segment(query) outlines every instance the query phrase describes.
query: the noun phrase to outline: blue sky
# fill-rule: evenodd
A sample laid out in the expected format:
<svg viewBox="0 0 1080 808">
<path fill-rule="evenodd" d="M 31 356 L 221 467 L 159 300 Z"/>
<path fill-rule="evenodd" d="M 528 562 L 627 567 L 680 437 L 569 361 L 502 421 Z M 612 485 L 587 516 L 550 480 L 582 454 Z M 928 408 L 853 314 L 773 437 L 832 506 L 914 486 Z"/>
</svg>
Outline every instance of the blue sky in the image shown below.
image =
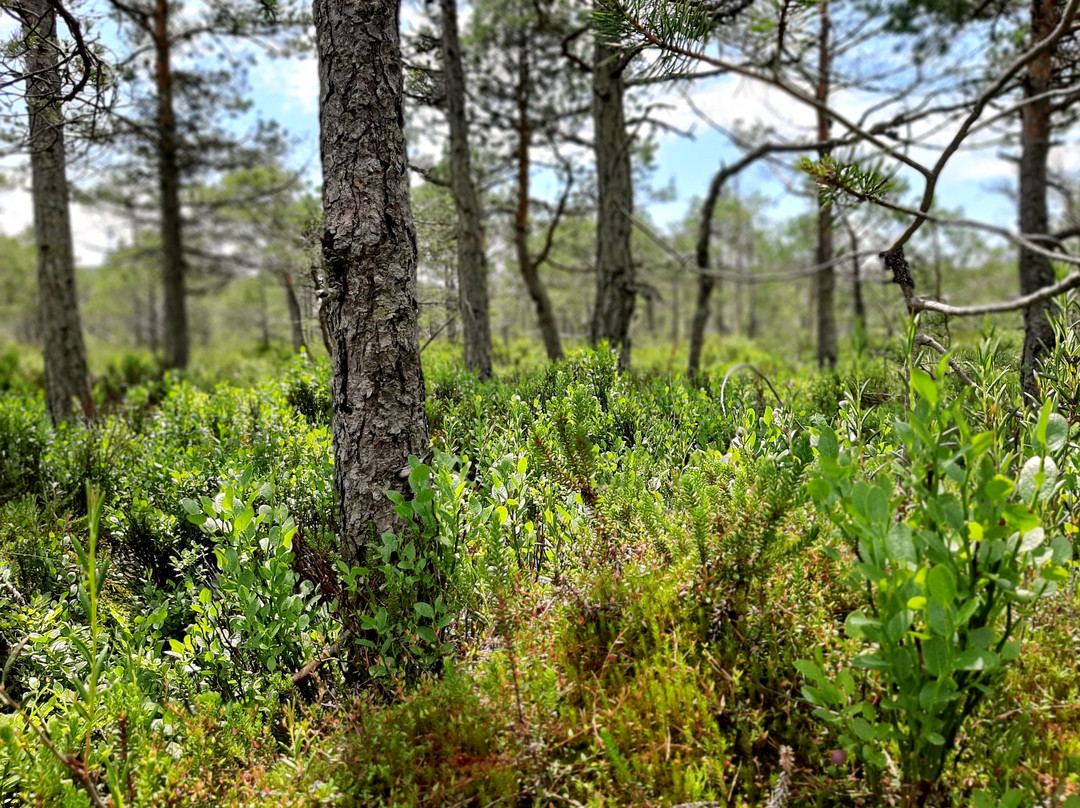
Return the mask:
<svg viewBox="0 0 1080 808">
<path fill-rule="evenodd" d="M 737 159 L 740 153 L 698 116 L 684 97 L 671 87 L 660 91 L 669 107 L 662 112 L 665 121 L 676 128 L 693 132 L 692 140 L 662 131 L 658 136 L 656 186 L 672 185 L 677 193 L 673 201 L 653 204 L 648 213 L 664 227 L 686 216 L 691 199 L 704 195 L 712 175 L 722 162 Z M 310 168 L 313 183 L 318 179 L 318 82 L 316 61 L 311 55 L 301 58 L 261 60 L 249 73 L 255 112 L 260 117 L 279 120 L 297 139 L 291 163 Z M 803 140 L 812 132 L 813 114 L 809 109 L 772 88 L 764 88 L 745 79 L 722 77 L 700 82 L 689 89 L 694 105 L 725 126 L 736 121 L 769 125 L 785 135 Z M 960 152 L 952 160 L 941 181 L 938 203 L 950 208 L 962 208 L 968 216 L 1010 228 L 1015 226 L 1015 205 L 998 190 L 1013 183 L 1014 166 L 998 157 L 996 145 L 980 151 Z M 809 201 L 788 192 L 773 170 L 760 165 L 746 172 L 739 182 L 742 192 L 757 190 L 774 200 L 767 213 L 778 219 L 808 210 Z M 74 219 L 80 261 L 94 264 L 110 239 L 110 223 L 93 211 L 77 210 Z M 30 223 L 30 207 L 24 192 L 0 192 L 1 228 L 9 234 L 23 229 Z M 415 160 L 438 153 L 436 139 L 410 145 Z M 848 97 L 837 100 L 839 108 L 856 110 L 869 99 Z M 1058 149 L 1058 162 L 1077 150 Z M 417 12 L 405 9 L 406 24 L 410 24 Z M 790 155 L 786 159 L 793 165 L 798 159 Z"/>
</svg>

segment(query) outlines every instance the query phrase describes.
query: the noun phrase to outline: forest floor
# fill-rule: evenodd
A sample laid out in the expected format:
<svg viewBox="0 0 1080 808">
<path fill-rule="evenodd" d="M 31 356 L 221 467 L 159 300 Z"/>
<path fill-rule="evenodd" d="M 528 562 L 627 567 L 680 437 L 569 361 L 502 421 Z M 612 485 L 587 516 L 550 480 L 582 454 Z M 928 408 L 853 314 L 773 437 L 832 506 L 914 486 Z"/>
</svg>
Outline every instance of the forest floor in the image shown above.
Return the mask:
<svg viewBox="0 0 1080 808">
<path fill-rule="evenodd" d="M 0 364 L 0 697 L 0 806 L 764 806 L 996 805 L 1080 807 L 1080 597 L 1076 589 L 1078 379 L 1067 339 L 1043 375 L 1047 407 L 1029 412 L 1019 406 L 1014 355 L 990 340 L 959 355 L 976 385 L 966 389 L 932 356 L 913 355 L 901 346 L 853 358 L 838 374 L 818 375 L 751 356 L 773 387 L 732 359 L 698 382 L 656 371 L 619 374 L 610 354 L 583 352 L 555 366 L 505 372 L 501 380 L 480 384 L 439 345 L 425 356 L 433 455 L 413 463 L 404 532 L 373 541 L 365 566 L 345 565 L 335 549 L 328 365 L 304 357 L 238 377 L 164 375 L 137 358 L 114 364 L 97 382 L 98 419 L 52 428 L 36 380 L 12 351 Z"/>
</svg>

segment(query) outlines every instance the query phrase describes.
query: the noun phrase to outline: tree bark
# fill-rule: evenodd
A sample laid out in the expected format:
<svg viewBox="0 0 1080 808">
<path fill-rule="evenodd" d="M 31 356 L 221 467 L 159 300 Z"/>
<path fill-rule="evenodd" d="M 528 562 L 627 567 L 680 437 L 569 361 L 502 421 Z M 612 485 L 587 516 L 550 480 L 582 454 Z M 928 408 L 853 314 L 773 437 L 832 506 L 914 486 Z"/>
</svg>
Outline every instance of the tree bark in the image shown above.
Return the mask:
<svg viewBox="0 0 1080 808">
<path fill-rule="evenodd" d="M 833 233 L 833 216 L 830 208 L 819 206 L 817 224 L 817 239 L 816 260 L 820 268 L 815 281 L 815 294 L 817 302 L 817 361 L 820 369 L 831 370 L 835 368 L 838 354 L 835 312 L 835 270 L 832 264 L 834 256 Z M 817 138 L 819 143 L 827 142 L 830 137 L 830 118 L 823 108 L 828 102 L 831 69 L 829 4 L 827 0 L 820 5 L 818 79 L 814 97 L 824 106 L 817 108 Z M 829 155 L 831 149 L 821 146 L 818 150 L 819 157 L 823 159 Z"/>
<path fill-rule="evenodd" d="M 629 331 L 636 300 L 635 274 L 631 249 L 632 224 L 628 211 L 633 206 L 633 192 L 630 147 L 624 112 L 624 53 L 606 43 L 601 35 L 597 34 L 594 49 L 594 63 L 592 72 L 594 135 L 598 191 L 597 230 L 597 292 L 589 338 L 594 346 L 605 340 L 620 353 L 619 364 L 622 369 L 629 368 L 630 358 Z M 603 9 L 603 0 L 596 0 L 595 6 L 598 12 Z"/>
<path fill-rule="evenodd" d="M 24 32 L 28 42 L 25 65 L 26 69 L 35 236 L 37 252 L 40 325 L 43 339 L 47 410 L 54 424 L 72 417 L 76 400 L 89 415 L 91 404 L 86 355 L 78 309 L 66 170 L 63 116 L 60 105 L 61 85 L 57 53 L 56 14 L 45 0 L 24 0 L 20 9 Z"/>
<path fill-rule="evenodd" d="M 299 354 L 302 350 L 307 351 L 306 343 L 303 326 L 303 318 L 301 308 L 290 273 L 283 272 L 279 275 L 284 290 L 287 308 L 289 315 L 293 353 Z"/>
<path fill-rule="evenodd" d="M 702 272 L 698 277 L 698 291 L 691 329 L 687 375 L 691 379 L 696 379 L 700 371 L 700 364 L 706 328 L 710 312 L 710 299 L 716 284 L 715 278 L 704 273 L 710 269 L 712 225 L 716 207 L 724 182 L 729 173 L 725 168 L 721 168 L 713 177 L 703 204 L 696 245 L 695 259 L 697 268 Z"/>
<path fill-rule="evenodd" d="M 853 312 L 855 328 L 866 330 L 866 310 L 860 273 L 859 240 L 855 229 L 845 217 L 844 224 L 848 234 L 851 252 L 852 272 L 852 290 Z"/>
<path fill-rule="evenodd" d="M 452 192 L 457 213 L 457 268 L 460 315 L 462 323 L 466 369 L 476 373 L 482 380 L 492 377 L 492 352 L 486 259 L 483 247 L 483 232 L 480 207 L 472 174 L 466 106 L 466 88 L 457 17 L 457 0 L 440 0 L 442 24 L 442 58 L 449 130 L 449 156 Z"/>
<path fill-rule="evenodd" d="M 1047 165 L 1051 142 L 1051 100 L 1045 98 L 1025 104 L 1022 111 L 1021 150 L 1019 170 L 1019 229 L 1030 239 L 1037 240 L 1048 233 L 1047 186 Z M 1027 308 L 1024 314 L 1025 335 L 1021 364 L 1021 389 L 1028 403 L 1038 403 L 1040 392 L 1036 376 L 1042 357 L 1055 346 L 1055 335 L 1050 319 L 1053 302 L 1046 301 Z M 1055 281 L 1052 264 L 1047 257 L 1022 248 L 1019 255 L 1019 270 L 1021 294 L 1029 294 Z M 1023 84 L 1025 97 L 1030 98 L 1045 94 L 1052 85 L 1054 49 L 1051 48 L 1029 63 Z M 1053 0 L 1032 0 L 1031 13 L 1032 44 L 1040 42 L 1052 32 L 1057 20 Z"/>
<path fill-rule="evenodd" d="M 514 225 L 514 239 L 516 255 L 526 288 L 535 306 L 541 335 L 550 361 L 561 361 L 564 357 L 553 306 L 539 274 L 539 265 L 529 251 L 529 224 L 532 123 L 529 116 L 529 102 L 532 81 L 529 64 L 528 43 L 518 42 L 517 117 L 516 126 L 518 137 L 517 162 L 517 200 Z"/>
<path fill-rule="evenodd" d="M 322 246 L 328 293 L 324 306 L 332 343 L 332 421 L 336 489 L 340 511 L 340 534 L 345 558 L 351 563 L 365 563 L 368 543 L 379 534 L 400 529 L 402 523 L 386 493 L 390 490 L 408 493 L 407 472 L 410 455 L 425 456 L 430 446 L 418 338 L 416 287 L 416 244 L 409 199 L 409 182 L 403 128 L 403 79 L 399 35 L 399 4 L 397 0 L 314 0 L 313 11 L 320 65 L 320 140 L 324 181 L 323 192 L 324 227 Z"/>
<path fill-rule="evenodd" d="M 190 357 L 190 335 L 187 315 L 180 193 L 179 143 L 173 99 L 173 84 L 168 0 L 155 0 L 152 31 L 155 53 L 155 75 L 157 96 L 158 160 L 163 263 L 162 268 L 164 315 L 163 331 L 164 365 L 169 368 L 183 369 L 188 365 Z"/>
</svg>

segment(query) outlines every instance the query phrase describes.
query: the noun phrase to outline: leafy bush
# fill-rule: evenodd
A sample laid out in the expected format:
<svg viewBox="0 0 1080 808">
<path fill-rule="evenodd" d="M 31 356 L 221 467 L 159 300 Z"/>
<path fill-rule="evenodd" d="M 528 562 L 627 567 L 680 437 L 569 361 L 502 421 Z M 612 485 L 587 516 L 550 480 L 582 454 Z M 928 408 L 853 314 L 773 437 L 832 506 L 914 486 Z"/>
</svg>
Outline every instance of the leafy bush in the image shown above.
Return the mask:
<svg viewBox="0 0 1080 808">
<path fill-rule="evenodd" d="M 835 431 L 823 424 L 818 430 L 819 475 L 809 484 L 809 492 L 836 525 L 854 553 L 853 574 L 866 594 L 865 608 L 850 612 L 844 624 L 848 635 L 864 643 L 864 652 L 853 660 L 855 669 L 868 672 L 878 692 L 867 698 L 856 674 L 845 669 L 830 677 L 821 659 L 800 662 L 800 669 L 811 683 L 803 690 L 818 716 L 838 728 L 840 743 L 877 771 L 885 768 L 891 743 L 898 752 L 901 774 L 912 802 L 924 803 L 956 746 L 960 731 L 986 696 L 1000 686 L 1007 665 L 1022 653 L 1018 633 L 1035 600 L 1052 594 L 1067 575 L 1062 565 L 1072 557 L 1071 543 L 1061 536 L 1047 536 L 1040 519 L 1041 505 L 1055 494 L 1058 471 L 1051 453 L 1063 447 L 1069 431 L 1065 419 L 1045 407 L 1033 429 L 1038 454 L 1025 460 L 1017 480 L 1003 474 L 1002 460 L 992 455 L 993 434 L 970 431 L 960 399 L 949 400 L 928 373 L 911 368 L 912 407 L 906 420 L 894 425 L 904 453 L 873 473 L 856 464 L 855 446 L 842 450 Z"/>
</svg>

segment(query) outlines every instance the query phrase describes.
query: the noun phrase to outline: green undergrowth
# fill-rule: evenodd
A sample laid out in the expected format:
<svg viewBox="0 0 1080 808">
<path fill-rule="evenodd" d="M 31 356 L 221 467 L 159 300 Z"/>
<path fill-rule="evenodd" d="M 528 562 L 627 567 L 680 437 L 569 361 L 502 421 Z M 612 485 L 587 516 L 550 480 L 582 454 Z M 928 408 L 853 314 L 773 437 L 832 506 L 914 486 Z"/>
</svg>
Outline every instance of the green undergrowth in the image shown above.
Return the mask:
<svg viewBox="0 0 1080 808">
<path fill-rule="evenodd" d="M 0 660 L 4 664 L 0 734 L 0 805 L 18 806 L 149 806 L 536 806 L 789 805 L 1075 805 L 1080 763 L 1075 586 L 1070 557 L 1076 529 L 1075 376 L 1062 364 L 1043 381 L 1051 404 L 1040 413 L 1021 413 L 993 338 L 961 357 L 979 387 L 965 391 L 935 356 L 903 361 L 911 345 L 859 351 L 857 361 L 834 375 L 799 374 L 736 344 L 729 362 L 692 385 L 667 368 L 620 374 L 608 352 L 583 352 L 554 367 L 532 362 L 522 348 L 515 372 L 482 384 L 443 350 L 426 356 L 432 456 L 411 462 L 410 496 L 394 500 L 407 526 L 372 543 L 362 565 L 345 565 L 335 543 L 328 365 L 302 356 L 264 378 L 165 375 L 143 359 L 119 359 L 98 382 L 99 417 L 52 429 L 33 379 L 10 361 L 0 407 Z M 862 510 L 841 507 L 829 486 L 879 490 L 887 509 L 871 509 L 884 536 L 917 535 L 935 520 L 958 525 L 954 553 L 963 558 L 969 521 L 992 534 L 997 521 L 975 507 L 961 525 L 950 503 L 976 490 L 971 464 L 1033 557 L 1025 569 L 1058 586 L 1034 601 L 986 593 L 1013 583 L 995 556 L 964 597 L 991 604 L 971 642 L 1012 641 L 992 676 L 957 678 L 984 688 L 945 749 L 926 731 L 936 781 L 915 793 L 903 739 L 912 692 L 873 663 L 873 609 L 897 610 L 887 634 L 900 655 L 928 640 L 955 644 L 956 669 L 973 663 L 958 616 L 921 623 L 930 597 L 956 598 L 963 579 L 932 569 L 944 559 L 889 543 L 897 557 L 871 569 Z M 944 694 L 943 668 L 918 668 Z M 924 447 L 911 431 L 936 430 Z M 949 482 L 935 488 L 937 462 Z M 1008 549 L 1011 531 L 993 534 Z"/>
</svg>

